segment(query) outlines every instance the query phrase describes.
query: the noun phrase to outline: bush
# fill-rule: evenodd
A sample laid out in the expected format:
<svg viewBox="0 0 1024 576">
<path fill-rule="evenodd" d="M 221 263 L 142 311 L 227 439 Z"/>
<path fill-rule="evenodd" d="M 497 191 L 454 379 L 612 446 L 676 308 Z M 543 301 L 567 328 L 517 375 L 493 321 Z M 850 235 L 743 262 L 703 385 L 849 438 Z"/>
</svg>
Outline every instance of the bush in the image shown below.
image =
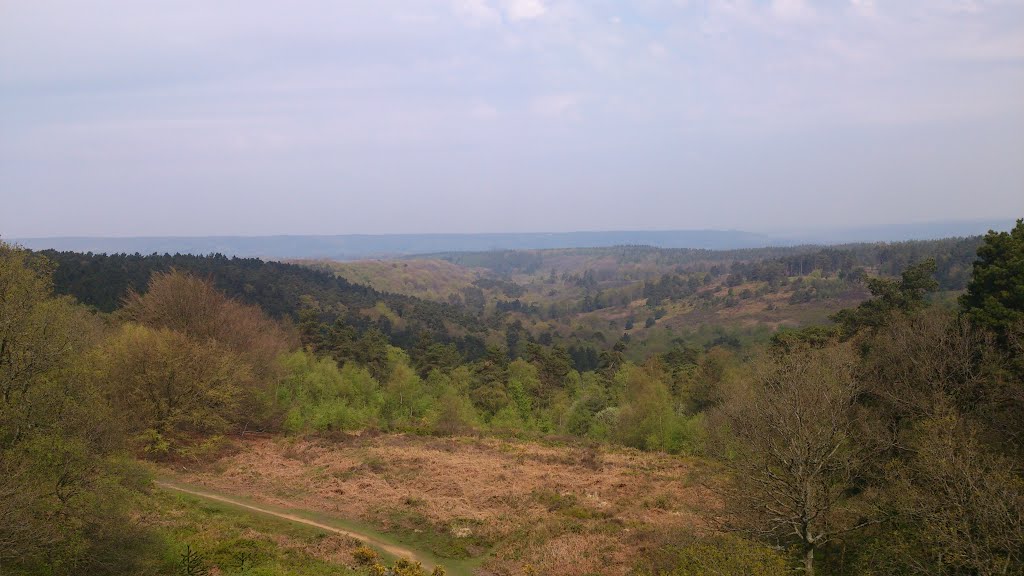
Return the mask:
<svg viewBox="0 0 1024 576">
<path fill-rule="evenodd" d="M 721 576 L 784 576 L 790 574 L 785 557 L 780 553 L 762 545 L 732 536 L 724 536 L 715 538 L 697 539 L 684 545 L 675 547 L 665 547 L 653 560 L 655 564 L 639 572 L 646 576 L 704 576 L 710 574 Z"/>
<path fill-rule="evenodd" d="M 353 559 L 358 563 L 362 565 L 370 565 L 376 563 L 379 558 L 379 554 L 368 546 L 362 545 L 355 549 L 352 553 Z"/>
<path fill-rule="evenodd" d="M 316 358 L 304 350 L 283 355 L 281 361 L 285 374 L 277 390 L 276 399 L 278 410 L 284 412 L 282 426 L 288 433 L 297 434 L 314 431 L 318 432 L 358 430 L 377 425 L 382 399 L 380 387 L 365 368 L 358 367 L 350 363 L 340 370 L 334 361 L 326 358 Z"/>
</svg>

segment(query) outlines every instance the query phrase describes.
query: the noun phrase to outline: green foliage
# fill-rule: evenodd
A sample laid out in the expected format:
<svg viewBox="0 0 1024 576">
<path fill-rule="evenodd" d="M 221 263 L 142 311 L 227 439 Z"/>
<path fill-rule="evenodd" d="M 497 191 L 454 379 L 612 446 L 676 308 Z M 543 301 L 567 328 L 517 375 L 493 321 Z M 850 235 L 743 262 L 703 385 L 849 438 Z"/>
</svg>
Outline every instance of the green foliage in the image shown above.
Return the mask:
<svg viewBox="0 0 1024 576">
<path fill-rule="evenodd" d="M 426 331 L 438 342 L 449 342 L 449 336 L 445 323 L 454 324 L 471 333 L 481 332 L 482 327 L 477 319 L 453 306 L 402 295 L 385 293 L 351 283 L 330 273 L 292 264 L 218 255 L 199 256 L 180 254 L 171 255 L 87 254 L 45 251 L 45 255 L 57 264 L 54 281 L 57 293 L 72 295 L 81 302 L 107 312 L 115 311 L 129 292 L 145 293 L 153 275 L 174 270 L 200 278 L 209 278 L 218 291 L 247 304 L 256 305 L 271 317 L 298 319 L 299 311 L 316 302 L 315 318 L 305 317 L 303 323 L 325 322 L 330 327 L 338 317 L 343 318 L 361 333 L 372 327 L 370 320 L 356 311 L 372 310 L 379 302 L 402 318 L 403 328 L 387 335 L 393 344 L 411 345 L 415 336 Z M 319 347 L 320 342 L 306 342 Z"/>
<path fill-rule="evenodd" d="M 900 438 L 912 451 L 907 457 L 887 463 L 885 479 L 889 485 L 882 503 L 893 519 L 889 525 L 866 538 L 853 563 L 865 575 L 926 573 L 940 575 L 983 574 L 1024 574 L 1024 480 L 1014 470 L 1014 461 L 993 452 L 978 441 L 975 427 L 960 416 L 950 413 L 944 416 L 920 420 Z"/>
<path fill-rule="evenodd" d="M 961 300 L 962 307 L 976 325 L 993 330 L 1005 341 L 1012 328 L 1024 322 L 1024 219 L 1019 219 L 1011 232 L 988 232 L 977 252 L 978 259 L 973 263 L 973 275 Z"/>
<path fill-rule="evenodd" d="M 813 348 L 823 348 L 838 342 L 840 334 L 836 326 L 810 326 L 805 328 L 793 330 L 781 330 L 772 336 L 770 343 L 770 347 L 773 353 L 781 355 L 790 354 L 802 349 Z"/>
<path fill-rule="evenodd" d="M 337 363 L 327 358 L 317 358 L 306 351 L 296 351 L 281 357 L 285 375 L 278 387 L 275 399 L 280 411 L 285 413 L 283 426 L 286 431 L 294 433 L 359 430 L 377 424 L 384 398 L 379 385 L 366 369 L 350 363 L 339 370 Z"/>
<path fill-rule="evenodd" d="M 1019 354 L 1022 221 L 1013 232 L 986 236 L 963 307 L 973 324 L 929 310 L 929 292 L 963 284 L 966 241 L 732 253 L 652 251 L 638 246 L 559 255 L 581 260 L 559 278 L 552 259 L 542 274 L 546 301 L 533 281 L 488 279 L 465 288 L 463 297 L 481 316 L 379 293 L 282 265 L 215 258 L 61 256 L 60 287 L 108 300 L 107 286 L 138 289 L 106 326 L 69 300 L 51 295 L 49 263 L 0 244 L 0 565 L 17 574 L 173 573 L 182 547 L 194 544 L 209 565 L 227 573 L 332 573 L 321 562 L 293 562 L 272 543 L 215 520 L 213 529 L 158 528 L 164 547 L 128 520 L 145 482 L 120 456 L 130 438 L 146 457 L 208 461 L 224 450 L 223 435 L 253 426 L 299 434 L 379 429 L 455 435 L 484 430 L 517 436 L 565 433 L 582 438 L 595 455 L 601 442 L 674 453 L 700 451 L 708 439 L 735 481 L 721 489 L 729 523 L 764 542 L 793 544 L 809 572 L 816 565 L 835 572 L 974 574 L 1020 571 L 1021 511 L 1020 373 L 1011 369 Z M 867 279 L 872 299 L 835 317 L 840 326 L 780 331 L 770 341 L 766 365 L 747 361 L 752 343 L 767 341 L 766 329 L 729 329 L 704 319 L 727 304 L 750 309 L 752 299 L 786 290 L 795 305 L 854 292 L 865 267 L 900 278 Z M 670 560 L 650 566 L 649 574 L 776 574 L 785 569 L 782 553 L 732 537 L 696 540 L 671 548 Z M 476 544 L 456 540 L 421 512 L 404 508 L 383 513 L 396 530 L 447 555 L 466 556 Z M 567 494 L 540 492 L 533 499 L 577 528 L 604 516 Z M 472 256 L 530 278 L 549 254 Z M 217 289 L 265 307 L 272 314 L 297 317 L 299 339 L 254 308 L 231 300 Z M 367 557 L 366 566 L 380 573 L 423 574 L 410 562 L 387 567 Z M 679 314 L 691 314 L 704 325 L 677 339 Z M 165 268 L 171 264 L 212 277 L 212 284 Z M 518 299 L 492 306 L 493 290 Z M 579 462 L 597 470 L 601 461 L 584 453 Z M 616 337 L 628 319 L 634 342 Z M 837 342 L 856 333 L 858 348 Z M 211 519 L 185 511 L 191 522 Z M 644 331 L 631 326 L 646 316 Z M 1000 334 L 997 349 L 988 328 Z"/>
<path fill-rule="evenodd" d="M 144 479 L 119 456 L 123 443 L 123 415 L 109 409 L 103 390 L 94 385 L 82 357 L 98 332 L 90 316 L 66 298 L 56 298 L 50 293 L 49 263 L 0 242 L 0 567 L 7 573 L 84 574 L 121 574 L 138 568 L 134 556 L 145 537 L 133 530 L 128 514 Z"/>
<path fill-rule="evenodd" d="M 238 356 L 221 348 L 212 340 L 199 342 L 182 333 L 164 329 L 154 329 L 134 324 L 125 324 L 99 347 L 91 357 L 94 376 L 113 392 L 112 400 L 117 410 L 133 415 L 127 428 L 133 434 L 145 434 L 147 439 L 153 439 L 152 429 L 164 440 L 172 443 L 192 433 L 221 434 L 246 421 L 248 416 L 245 406 L 255 401 L 251 368 Z"/>
<path fill-rule="evenodd" d="M 862 303 L 855 309 L 845 309 L 833 316 L 833 320 L 841 325 L 844 335 L 848 337 L 865 328 L 877 328 L 886 324 L 894 313 L 908 314 L 921 310 L 926 304 L 925 297 L 939 288 L 938 282 L 933 277 L 936 270 L 936 264 L 933 258 L 909 267 L 903 271 L 900 281 L 883 278 L 871 278 L 866 282 L 873 297 Z"/>
<path fill-rule="evenodd" d="M 698 441 L 696 423 L 673 409 L 675 403 L 662 379 L 663 375 L 658 367 L 651 365 L 640 367 L 627 363 L 616 373 L 614 382 L 621 395 L 611 437 L 625 445 L 648 450 L 661 450 L 672 453 L 695 449 Z"/>
<path fill-rule="evenodd" d="M 189 544 L 181 556 L 181 560 L 179 564 L 178 573 L 181 576 L 208 576 L 209 570 L 206 566 L 206 562 L 200 554 L 192 549 Z"/>
<path fill-rule="evenodd" d="M 685 545 L 668 547 L 658 553 L 657 564 L 662 567 L 656 571 L 649 569 L 640 572 L 654 576 L 703 576 L 707 575 L 728 576 L 785 576 L 792 572 L 787 564 L 785 556 L 776 551 L 759 544 L 733 536 L 722 536 L 711 538 L 697 539 Z"/>
</svg>

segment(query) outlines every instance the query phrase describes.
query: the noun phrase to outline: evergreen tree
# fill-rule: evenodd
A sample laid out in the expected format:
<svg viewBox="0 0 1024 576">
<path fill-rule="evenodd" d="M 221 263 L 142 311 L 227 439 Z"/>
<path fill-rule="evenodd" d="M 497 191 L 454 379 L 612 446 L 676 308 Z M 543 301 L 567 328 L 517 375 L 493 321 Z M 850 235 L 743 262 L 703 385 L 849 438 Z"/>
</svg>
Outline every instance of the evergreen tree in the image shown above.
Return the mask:
<svg viewBox="0 0 1024 576">
<path fill-rule="evenodd" d="M 1019 219 L 1011 232 L 989 232 L 977 252 L 978 259 L 973 263 L 973 276 L 968 285 L 967 292 L 960 299 L 962 307 L 975 324 L 995 331 L 1005 343 L 1008 332 L 1024 322 L 1024 219 Z"/>
</svg>

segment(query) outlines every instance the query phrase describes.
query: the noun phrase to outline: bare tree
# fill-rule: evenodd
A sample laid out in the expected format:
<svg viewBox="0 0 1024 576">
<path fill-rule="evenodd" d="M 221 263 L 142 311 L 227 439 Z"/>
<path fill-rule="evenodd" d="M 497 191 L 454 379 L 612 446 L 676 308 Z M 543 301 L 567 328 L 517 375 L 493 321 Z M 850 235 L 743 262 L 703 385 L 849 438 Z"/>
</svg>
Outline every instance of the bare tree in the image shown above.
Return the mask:
<svg viewBox="0 0 1024 576">
<path fill-rule="evenodd" d="M 815 552 L 840 535 L 874 522 L 860 513 L 858 503 L 847 496 L 855 486 L 855 480 L 868 451 L 857 439 L 856 400 L 860 390 L 854 376 L 855 357 L 846 346 L 818 350 L 807 349 L 763 361 L 756 367 L 752 385 L 731 391 L 727 400 L 712 420 L 714 438 L 733 477 L 723 491 L 726 507 L 725 526 L 785 545 L 797 545 L 801 550 L 805 572 L 813 575 Z"/>
</svg>

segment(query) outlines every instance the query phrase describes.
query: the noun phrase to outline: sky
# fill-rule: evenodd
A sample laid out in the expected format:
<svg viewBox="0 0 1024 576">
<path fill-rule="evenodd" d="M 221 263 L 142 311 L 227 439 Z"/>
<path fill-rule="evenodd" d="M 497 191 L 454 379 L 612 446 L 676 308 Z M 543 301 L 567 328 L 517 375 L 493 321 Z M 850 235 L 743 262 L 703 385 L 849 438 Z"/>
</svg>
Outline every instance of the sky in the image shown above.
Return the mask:
<svg viewBox="0 0 1024 576">
<path fill-rule="evenodd" d="M 0 5 L 0 237 L 234 235 L 704 229 L 771 231 L 1024 216 L 1024 0 L 590 0 L 92 0 L 1 0 Z"/>
</svg>

